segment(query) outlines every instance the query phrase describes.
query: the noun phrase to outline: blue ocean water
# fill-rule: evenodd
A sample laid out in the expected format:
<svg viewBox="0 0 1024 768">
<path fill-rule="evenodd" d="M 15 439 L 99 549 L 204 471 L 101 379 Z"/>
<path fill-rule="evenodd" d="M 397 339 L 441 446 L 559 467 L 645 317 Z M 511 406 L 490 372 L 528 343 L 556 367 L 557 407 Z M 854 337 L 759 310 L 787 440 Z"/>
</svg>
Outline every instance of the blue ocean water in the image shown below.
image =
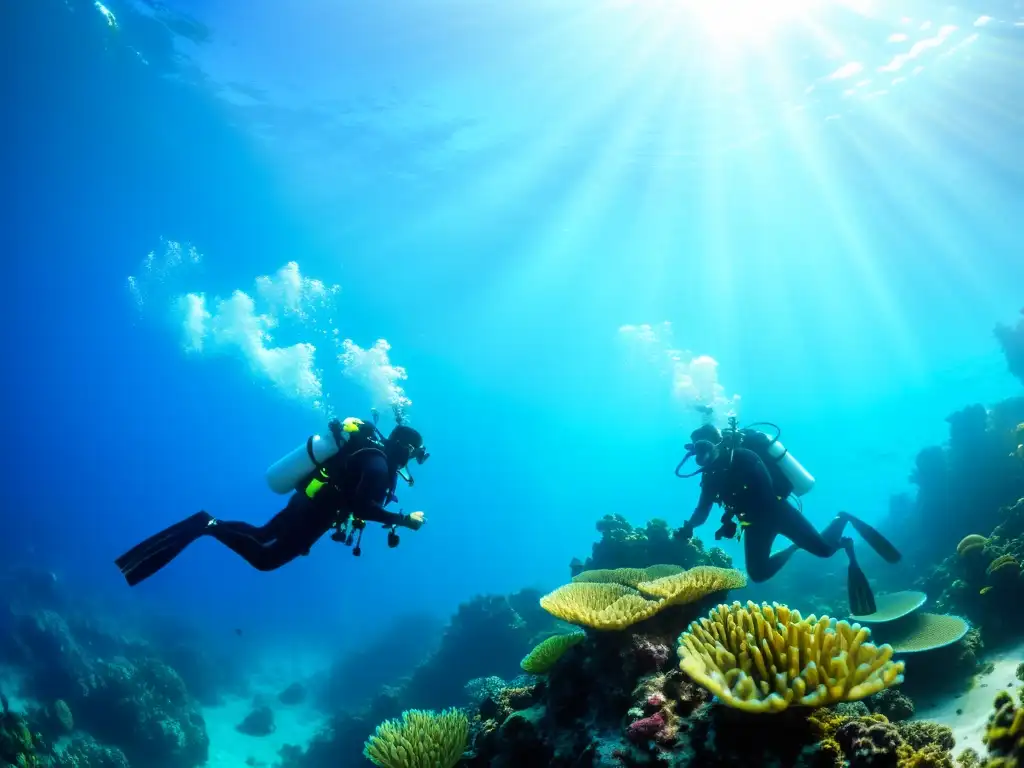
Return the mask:
<svg viewBox="0 0 1024 768">
<path fill-rule="evenodd" d="M 879 522 L 892 494 L 905 491 L 916 452 L 946 438 L 945 415 L 972 402 L 992 402 L 1020 392 L 991 329 L 1024 305 L 1021 247 L 1020 77 L 1024 54 L 1006 9 L 907 3 L 764 11 L 737 2 L 717 15 L 674 2 L 479 4 L 456 0 L 317 3 L 10 1 L 3 10 L 2 141 L 7 298 L 4 303 L 4 563 L 41 567 L 107 605 L 110 616 L 165 615 L 190 622 L 245 658 L 270 656 L 296 667 L 367 642 L 380 627 L 414 610 L 444 619 L 474 594 L 552 588 L 566 580 L 569 559 L 587 556 L 602 514 L 683 523 L 697 501 L 698 485 L 672 476 L 702 404 L 781 425 L 784 441 L 819 481 L 805 508 L 817 524 L 842 507 Z M 431 449 L 413 488 L 399 488 L 400 508 L 425 510 L 429 523 L 390 550 L 372 525 L 360 559 L 326 537 L 306 556 L 273 573 L 258 573 L 215 542 L 199 541 L 153 579 L 128 590 L 112 560 L 139 540 L 202 508 L 221 518 L 263 522 L 284 505 L 263 480 L 266 467 L 336 416 L 389 414 L 394 397 L 409 398 L 408 413 Z"/>
</svg>

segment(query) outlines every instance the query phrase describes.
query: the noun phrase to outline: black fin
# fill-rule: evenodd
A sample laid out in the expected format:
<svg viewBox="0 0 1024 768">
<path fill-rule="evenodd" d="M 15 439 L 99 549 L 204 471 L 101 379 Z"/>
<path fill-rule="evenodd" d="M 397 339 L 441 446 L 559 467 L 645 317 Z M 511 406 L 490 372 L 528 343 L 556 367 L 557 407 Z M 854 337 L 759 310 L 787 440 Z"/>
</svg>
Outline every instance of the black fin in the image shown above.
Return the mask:
<svg viewBox="0 0 1024 768">
<path fill-rule="evenodd" d="M 873 550 L 888 563 L 893 564 L 899 562 L 901 558 L 901 553 L 883 536 L 874 528 L 858 518 L 843 512 L 856 531 Z"/>
<path fill-rule="evenodd" d="M 138 584 L 164 567 L 202 534 L 213 518 L 207 512 L 200 512 L 152 536 L 119 557 L 115 561 L 130 587 Z"/>
<path fill-rule="evenodd" d="M 855 617 L 868 615 L 876 612 L 877 606 L 872 590 L 866 576 L 857 562 L 854 552 L 852 542 L 847 541 L 845 548 L 849 558 L 848 573 L 848 595 L 850 606 L 850 614 Z"/>
</svg>

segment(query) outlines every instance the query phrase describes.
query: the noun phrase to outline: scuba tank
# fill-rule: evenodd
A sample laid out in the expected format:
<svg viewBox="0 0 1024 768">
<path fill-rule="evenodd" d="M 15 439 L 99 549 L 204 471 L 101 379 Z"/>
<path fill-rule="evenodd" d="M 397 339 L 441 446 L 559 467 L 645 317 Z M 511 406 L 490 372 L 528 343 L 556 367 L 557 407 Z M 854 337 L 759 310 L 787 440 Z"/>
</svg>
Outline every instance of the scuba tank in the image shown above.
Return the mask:
<svg viewBox="0 0 1024 768">
<path fill-rule="evenodd" d="M 354 417 L 348 417 L 342 422 L 333 419 L 328 425 L 329 433 L 326 438 L 316 433 L 286 454 L 269 467 L 266 472 L 267 482 L 272 491 L 278 494 L 285 494 L 293 492 L 301 481 L 317 471 L 324 463 L 337 454 L 348 441 L 352 434 L 358 432 L 364 421 Z"/>
<path fill-rule="evenodd" d="M 814 478 L 785 447 L 777 437 L 769 443 L 767 450 L 768 455 L 775 463 L 781 472 L 793 486 L 793 494 L 799 497 L 804 496 L 813 489 L 815 482 Z"/>
</svg>

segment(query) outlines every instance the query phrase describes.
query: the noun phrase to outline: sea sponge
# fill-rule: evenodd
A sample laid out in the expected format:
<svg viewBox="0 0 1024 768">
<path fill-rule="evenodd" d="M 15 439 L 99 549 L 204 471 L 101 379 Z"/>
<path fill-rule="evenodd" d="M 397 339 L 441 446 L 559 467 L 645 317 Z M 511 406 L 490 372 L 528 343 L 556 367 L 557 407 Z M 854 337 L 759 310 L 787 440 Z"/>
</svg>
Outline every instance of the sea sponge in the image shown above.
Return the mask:
<svg viewBox="0 0 1024 768">
<path fill-rule="evenodd" d="M 660 564 L 642 568 L 625 568 L 585 570 L 572 578 L 572 582 L 599 583 L 609 583 L 625 585 L 636 589 L 638 584 L 682 572 L 684 569 L 680 566 L 668 564 Z"/>
<path fill-rule="evenodd" d="M 537 675 L 544 674 L 554 665 L 569 648 L 579 643 L 586 636 L 582 631 L 555 635 L 545 639 L 530 651 L 521 663 L 521 668 L 528 673 Z"/>
<path fill-rule="evenodd" d="M 969 554 L 980 552 L 988 542 L 987 538 L 978 534 L 970 534 L 962 539 L 959 543 L 956 550 L 958 555 L 962 557 Z"/>
<path fill-rule="evenodd" d="M 460 761 L 467 744 L 469 732 L 468 717 L 460 710 L 452 708 L 439 713 L 414 709 L 403 712 L 400 719 L 387 720 L 378 726 L 374 734 L 370 736 L 364 747 L 364 755 L 375 765 L 384 768 L 453 768 Z"/>
<path fill-rule="evenodd" d="M 747 583 L 746 576 L 738 570 L 708 566 L 699 566 L 676 574 L 637 584 L 637 589 L 648 596 L 664 600 L 666 606 L 691 603 L 716 592 L 745 587 Z"/>
<path fill-rule="evenodd" d="M 834 702 L 859 700 L 903 681 L 904 663 L 892 661 L 893 649 L 886 645 L 878 647 L 867 642 L 870 630 L 825 616 L 802 618 L 799 612 L 778 604 L 760 606 L 748 601 L 745 608 L 737 602 L 715 608 L 708 617 L 692 623 L 679 639 L 680 668 L 695 681 L 717 696 L 727 706 L 750 712 L 777 712 L 792 706 L 820 707 Z"/>
<path fill-rule="evenodd" d="M 648 600 L 635 590 L 625 585 L 608 583 L 573 582 L 565 585 L 540 598 L 541 607 L 554 616 L 567 622 L 600 630 L 620 630 L 654 615 L 662 608 L 663 601 Z"/>
</svg>

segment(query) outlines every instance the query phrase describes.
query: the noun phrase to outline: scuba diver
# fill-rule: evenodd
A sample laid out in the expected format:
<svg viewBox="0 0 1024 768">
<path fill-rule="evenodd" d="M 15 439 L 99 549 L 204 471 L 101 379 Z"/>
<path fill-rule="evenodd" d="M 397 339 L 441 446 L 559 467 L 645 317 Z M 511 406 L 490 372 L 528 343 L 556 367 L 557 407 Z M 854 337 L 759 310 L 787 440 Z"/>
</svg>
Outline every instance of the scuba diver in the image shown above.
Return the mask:
<svg viewBox="0 0 1024 768">
<path fill-rule="evenodd" d="M 397 425 L 386 439 L 376 426 L 377 413 L 373 411 L 373 424 L 354 417 L 329 422 L 329 437 L 312 436 L 267 469 L 267 482 L 278 495 L 295 491 L 284 508 L 261 527 L 238 521 L 220 521 L 203 510 L 140 543 L 115 561 L 130 587 L 155 574 L 201 536 L 209 536 L 232 550 L 261 572 L 274 570 L 309 552 L 311 546 L 333 527 L 332 540 L 354 546 L 353 555 L 360 556 L 362 535 L 367 521 L 381 523 L 388 531 L 388 547 L 398 546 L 397 526 L 417 530 L 426 522 L 422 511 L 405 514 L 384 510 L 386 505 L 397 500 L 394 493 L 399 476 L 411 486 L 414 481 L 406 466 L 414 458 L 420 465 L 429 458 L 420 432 L 405 424 L 400 409 L 395 410 Z"/>
<path fill-rule="evenodd" d="M 852 515 L 842 511 L 819 533 L 789 498 L 803 496 L 813 488 L 814 479 L 785 448 L 779 440 L 753 428 L 739 429 L 735 418 L 730 418 L 729 427 L 723 432 L 708 423 L 694 431 L 686 455 L 676 468 L 676 475 L 685 478 L 701 474 L 701 495 L 693 515 L 676 533 L 677 538 L 691 539 L 695 528 L 706 521 L 714 504 L 721 504 L 725 510 L 714 538 L 743 538 L 747 574 L 754 583 L 771 579 L 801 548 L 820 558 L 829 558 L 842 548 L 849 558 L 848 589 L 851 615 L 862 616 L 876 612 L 875 598 L 866 577 L 856 561 L 852 539 L 842 535 L 848 522 L 880 556 L 889 563 L 896 563 L 902 556 L 878 531 Z M 793 542 L 790 546 L 773 554 L 772 547 L 776 537 L 781 535 Z M 690 474 L 681 474 L 681 470 L 691 456 L 700 468 Z"/>
</svg>

